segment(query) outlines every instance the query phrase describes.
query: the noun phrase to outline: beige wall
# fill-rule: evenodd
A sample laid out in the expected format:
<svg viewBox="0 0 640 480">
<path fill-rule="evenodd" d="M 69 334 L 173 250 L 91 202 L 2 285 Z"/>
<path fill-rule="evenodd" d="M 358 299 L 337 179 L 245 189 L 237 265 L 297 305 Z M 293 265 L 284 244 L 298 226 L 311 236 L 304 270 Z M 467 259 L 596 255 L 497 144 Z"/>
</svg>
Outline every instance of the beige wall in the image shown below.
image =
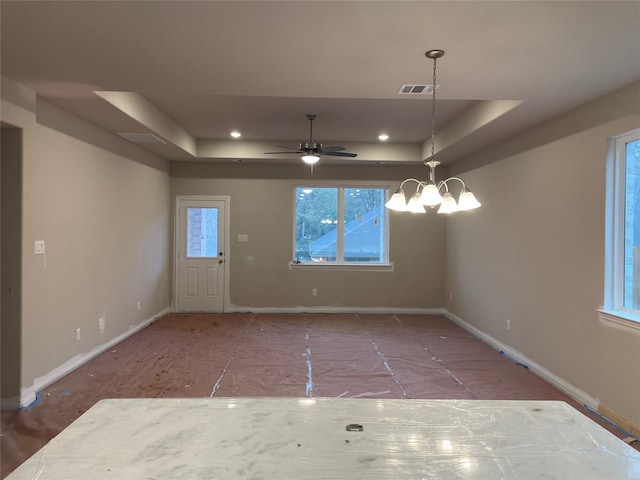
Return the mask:
<svg viewBox="0 0 640 480">
<path fill-rule="evenodd" d="M 607 138 L 640 127 L 640 115 L 627 113 L 630 104 L 640 108 L 640 85 L 621 93 L 627 99 L 621 103 L 619 96 L 611 97 L 610 109 L 600 101 L 582 108 L 578 119 L 583 128 L 571 128 L 570 134 L 558 135 L 568 125 L 566 116 L 522 137 L 522 143 L 535 139 L 552 138 L 527 150 L 465 174 L 465 179 L 483 203 L 483 207 L 468 218 L 452 217 L 447 224 L 446 295 L 453 293 L 453 301 L 447 302 L 447 309 L 480 330 L 513 347 L 529 358 L 636 424 L 640 425 L 640 334 L 600 325 L 597 309 L 603 305 L 604 274 L 605 166 Z M 617 119 L 611 120 L 618 105 L 623 105 Z M 511 319 L 511 330 L 507 330 L 506 321 Z"/>
<path fill-rule="evenodd" d="M 170 306 L 170 206 L 168 165 L 137 147 L 35 98 L 28 90 L 3 79 L 2 121 L 23 128 L 22 318 L 22 387 L 28 389 L 42 377 L 74 358 L 81 357 Z M 40 257 L 33 254 L 34 240 L 46 241 L 46 254 Z M 106 318 L 104 335 L 99 335 L 98 320 L 103 314 Z M 81 340 L 76 342 L 76 328 L 81 328 Z"/>
<path fill-rule="evenodd" d="M 260 309 L 319 307 L 326 309 L 388 308 L 403 309 L 440 308 L 443 302 L 444 253 L 444 219 L 434 213 L 420 217 L 392 212 L 390 220 L 390 258 L 394 265 L 393 271 L 293 270 L 289 268 L 293 252 L 294 187 L 309 181 L 305 179 L 223 179 L 211 178 L 215 173 L 210 167 L 194 165 L 181 167 L 174 165 L 172 169 L 172 197 L 179 195 L 229 195 L 231 208 L 230 223 L 229 291 L 232 307 Z M 354 181 L 342 180 L 315 180 L 314 185 L 354 184 Z M 397 181 L 386 182 L 366 180 L 364 184 L 398 187 Z M 248 243 L 237 243 L 237 234 L 248 234 Z M 311 292 L 314 287 L 318 290 L 318 297 L 312 297 Z"/>
</svg>

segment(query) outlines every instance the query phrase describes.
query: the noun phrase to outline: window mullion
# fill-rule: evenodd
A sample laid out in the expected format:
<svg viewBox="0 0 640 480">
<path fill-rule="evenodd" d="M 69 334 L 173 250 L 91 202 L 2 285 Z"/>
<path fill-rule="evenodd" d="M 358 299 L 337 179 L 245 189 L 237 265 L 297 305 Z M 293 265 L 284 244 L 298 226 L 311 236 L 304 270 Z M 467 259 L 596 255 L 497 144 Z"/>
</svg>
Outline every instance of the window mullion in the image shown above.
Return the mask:
<svg viewBox="0 0 640 480">
<path fill-rule="evenodd" d="M 337 221 L 336 252 L 336 263 L 344 263 L 344 189 L 345 188 L 341 187 L 337 189 L 338 191 Z"/>
</svg>

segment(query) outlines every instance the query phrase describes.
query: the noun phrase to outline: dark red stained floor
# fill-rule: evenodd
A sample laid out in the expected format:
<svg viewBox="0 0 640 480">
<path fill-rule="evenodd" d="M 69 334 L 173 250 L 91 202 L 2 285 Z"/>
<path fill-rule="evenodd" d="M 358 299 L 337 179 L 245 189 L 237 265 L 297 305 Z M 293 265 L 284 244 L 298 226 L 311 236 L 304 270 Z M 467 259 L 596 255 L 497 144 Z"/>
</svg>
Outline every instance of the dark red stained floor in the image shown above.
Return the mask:
<svg viewBox="0 0 640 480">
<path fill-rule="evenodd" d="M 248 314 L 216 314 L 168 315 L 43 390 L 38 403 L 28 409 L 2 413 L 1 461 L 3 478 L 99 400 L 107 398 L 158 397 L 233 397 L 256 396 L 412 398 L 437 399 L 513 399 L 564 400 L 623 439 L 626 435 L 590 413 L 573 400 L 523 367 L 507 359 L 442 316 L 427 315 L 321 314 Z"/>
</svg>

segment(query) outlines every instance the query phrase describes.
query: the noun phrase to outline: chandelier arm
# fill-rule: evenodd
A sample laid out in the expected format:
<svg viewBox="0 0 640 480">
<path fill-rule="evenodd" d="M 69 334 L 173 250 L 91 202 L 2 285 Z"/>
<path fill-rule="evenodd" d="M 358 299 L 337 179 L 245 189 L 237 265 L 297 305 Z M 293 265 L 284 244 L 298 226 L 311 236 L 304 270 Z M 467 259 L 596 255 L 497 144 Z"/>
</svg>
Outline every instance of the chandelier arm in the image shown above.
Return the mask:
<svg viewBox="0 0 640 480">
<path fill-rule="evenodd" d="M 417 183 L 419 184 L 417 188 L 420 188 L 425 186 L 425 182 L 412 178 L 406 178 L 401 184 L 399 188 L 401 190 L 406 182 L 412 181 Z"/>
<path fill-rule="evenodd" d="M 466 185 L 464 181 L 458 177 L 451 177 L 441 182 L 444 183 L 446 185 L 447 182 L 454 180 L 456 180 L 462 183 L 462 188 L 465 189 L 466 189 Z M 448 187 L 447 190 L 448 192 Z"/>
</svg>

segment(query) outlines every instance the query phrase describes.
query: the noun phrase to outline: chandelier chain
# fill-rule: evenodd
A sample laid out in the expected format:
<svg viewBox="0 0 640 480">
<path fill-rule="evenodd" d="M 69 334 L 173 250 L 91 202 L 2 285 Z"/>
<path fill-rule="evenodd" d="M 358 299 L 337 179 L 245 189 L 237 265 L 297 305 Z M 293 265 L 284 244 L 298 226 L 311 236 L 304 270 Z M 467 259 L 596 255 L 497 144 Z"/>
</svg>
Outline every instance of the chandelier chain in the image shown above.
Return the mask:
<svg viewBox="0 0 640 480">
<path fill-rule="evenodd" d="M 431 108 L 432 112 L 431 139 L 431 159 L 422 163 L 429 168 L 429 181 L 423 181 L 413 178 L 408 178 L 403 181 L 398 189 L 385 204 L 386 208 L 399 211 L 417 213 L 426 213 L 426 207 L 434 208 L 439 204 L 438 213 L 448 214 L 459 211 L 476 209 L 481 205 L 470 190 L 466 188 L 465 182 L 460 177 L 451 177 L 435 183 L 435 169 L 441 163 L 435 160 L 435 138 L 436 124 L 435 120 L 437 77 L 436 79 L 437 60 L 445 54 L 443 49 L 425 51 L 425 56 L 433 61 L 432 102 Z M 408 202 L 403 187 L 408 182 L 415 182 L 418 186 Z M 447 184 L 454 181 L 459 182 L 461 187 L 457 203 Z"/>
<path fill-rule="evenodd" d="M 431 159 L 434 160 L 435 152 L 435 116 L 436 94 L 436 65 L 437 59 L 433 57 L 433 72 L 432 95 L 432 122 L 431 155 Z"/>
</svg>

